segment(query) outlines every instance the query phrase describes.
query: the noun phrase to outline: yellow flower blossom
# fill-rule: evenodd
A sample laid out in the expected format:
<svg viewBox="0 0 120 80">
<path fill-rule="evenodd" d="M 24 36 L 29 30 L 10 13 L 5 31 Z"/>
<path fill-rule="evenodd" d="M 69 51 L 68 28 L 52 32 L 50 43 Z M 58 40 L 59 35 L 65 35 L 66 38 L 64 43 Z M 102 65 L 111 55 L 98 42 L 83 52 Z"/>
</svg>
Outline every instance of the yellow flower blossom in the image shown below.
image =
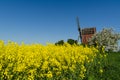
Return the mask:
<svg viewBox="0 0 120 80">
<path fill-rule="evenodd" d="M 40 44 L 27 44 L 21 43 L 23 44 L 18 44 L 13 42 L 9 42 L 6 44 L 2 41 L 0 41 L 0 61 L 1 59 L 0 66 L 0 73 L 3 74 L 5 74 L 9 79 L 10 80 L 12 79 L 12 76 L 16 76 L 16 80 L 21 80 L 22 78 L 26 80 L 37 80 L 35 79 L 36 77 L 39 79 L 49 78 L 53 78 L 55 76 L 61 76 L 69 74 L 76 74 L 77 70 L 79 73 L 80 74 L 76 76 L 78 76 L 82 79 L 84 79 L 87 69 L 85 65 L 86 64 L 93 63 L 96 56 L 99 51 L 93 47 L 90 48 L 86 46 L 84 48 L 83 46 L 71 45 L 66 43 L 62 46 L 56 46 L 53 44 L 49 44 L 45 46 L 44 46 Z M 103 71 L 104 70 L 100 69 L 100 73 L 103 73 Z M 104 58 L 103 57 L 103 55 L 100 55 L 100 58 Z M 64 79 L 68 79 L 68 77 L 63 77 Z M 5 78 L 1 77 L 2 80 Z M 106 57 L 106 55 L 104 55 L 104 57 Z M 5 75 L 1 75 L 3 76 Z"/>
<path fill-rule="evenodd" d="M 99 69 L 101 70 L 98 72 L 103 73 L 103 69 Z"/>
</svg>

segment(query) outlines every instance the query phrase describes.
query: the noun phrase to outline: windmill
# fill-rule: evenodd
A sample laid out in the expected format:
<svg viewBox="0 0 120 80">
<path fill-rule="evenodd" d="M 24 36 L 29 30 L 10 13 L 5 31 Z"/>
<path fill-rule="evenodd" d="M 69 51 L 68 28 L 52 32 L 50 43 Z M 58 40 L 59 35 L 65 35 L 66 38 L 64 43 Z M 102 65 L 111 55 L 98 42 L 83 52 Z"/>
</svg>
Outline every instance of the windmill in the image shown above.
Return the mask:
<svg viewBox="0 0 120 80">
<path fill-rule="evenodd" d="M 77 21 L 78 30 L 79 34 L 78 39 L 79 42 L 79 38 L 82 44 L 82 32 L 80 31 L 82 31 L 80 27 L 79 20 L 78 16 L 76 19 Z"/>
</svg>

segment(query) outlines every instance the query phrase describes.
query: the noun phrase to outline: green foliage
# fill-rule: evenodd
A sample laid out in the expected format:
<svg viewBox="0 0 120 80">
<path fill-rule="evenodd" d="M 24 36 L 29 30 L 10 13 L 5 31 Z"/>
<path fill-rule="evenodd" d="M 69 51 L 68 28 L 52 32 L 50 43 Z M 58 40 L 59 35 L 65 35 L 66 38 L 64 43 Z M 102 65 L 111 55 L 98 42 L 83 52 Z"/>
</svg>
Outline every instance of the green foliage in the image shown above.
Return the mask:
<svg viewBox="0 0 120 80">
<path fill-rule="evenodd" d="M 72 39 L 68 39 L 67 42 L 68 43 L 71 45 L 76 44 L 77 45 L 78 44 L 77 40 Z M 55 45 L 63 45 L 65 43 L 64 40 L 61 40 L 57 42 L 56 41 Z"/>
<path fill-rule="evenodd" d="M 64 44 L 64 40 L 61 40 L 57 42 L 56 41 L 55 45 L 63 45 Z"/>
<path fill-rule="evenodd" d="M 79 43 L 76 41 L 78 40 L 69 39 L 68 38 L 67 43 L 71 44 L 71 45 Z"/>
<path fill-rule="evenodd" d="M 119 65 L 120 59 L 120 53 L 119 52 L 115 53 L 115 51 L 113 54 L 113 52 L 107 56 L 108 63 L 104 68 L 103 76 L 103 80 L 120 80 L 120 72 L 119 74 L 120 70 L 120 63 Z"/>
</svg>

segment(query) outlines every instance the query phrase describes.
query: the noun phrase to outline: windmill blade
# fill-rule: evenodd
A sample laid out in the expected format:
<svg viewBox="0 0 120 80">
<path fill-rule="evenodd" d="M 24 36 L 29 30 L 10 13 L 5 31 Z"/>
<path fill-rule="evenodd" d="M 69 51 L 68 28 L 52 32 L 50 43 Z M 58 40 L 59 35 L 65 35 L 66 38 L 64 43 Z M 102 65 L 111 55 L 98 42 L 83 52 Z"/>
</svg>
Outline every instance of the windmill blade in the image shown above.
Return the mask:
<svg viewBox="0 0 120 80">
<path fill-rule="evenodd" d="M 78 41 L 79 43 L 80 38 L 78 35 L 77 43 Z"/>
<path fill-rule="evenodd" d="M 82 42 L 81 30 L 79 22 L 79 18 L 77 16 L 77 23 L 78 27 L 79 37 L 81 40 L 81 44 Z"/>
<path fill-rule="evenodd" d="M 78 30 L 80 33 L 80 28 L 79 19 L 77 16 L 77 22 Z"/>
</svg>

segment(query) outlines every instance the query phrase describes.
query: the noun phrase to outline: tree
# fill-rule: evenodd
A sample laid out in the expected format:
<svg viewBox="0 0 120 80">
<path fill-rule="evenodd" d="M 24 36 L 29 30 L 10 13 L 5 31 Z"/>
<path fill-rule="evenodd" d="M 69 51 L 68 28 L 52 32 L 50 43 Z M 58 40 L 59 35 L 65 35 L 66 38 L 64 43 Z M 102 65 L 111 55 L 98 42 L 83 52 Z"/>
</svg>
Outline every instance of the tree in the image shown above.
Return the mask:
<svg viewBox="0 0 120 80">
<path fill-rule="evenodd" d="M 89 46 L 90 45 L 98 46 L 98 48 L 101 52 L 104 45 L 105 48 L 107 48 L 109 47 L 109 50 L 113 50 L 116 46 L 118 42 L 119 39 L 120 41 L 120 34 L 114 32 L 112 28 L 105 29 L 105 28 L 100 32 L 96 33 L 92 38 L 90 38 L 88 42 L 89 42 Z"/>
<path fill-rule="evenodd" d="M 61 40 L 57 42 L 56 41 L 55 45 L 63 45 L 64 44 L 64 40 Z"/>
<path fill-rule="evenodd" d="M 71 44 L 71 45 L 79 43 L 76 41 L 78 40 L 69 39 L 68 38 L 67 43 Z"/>
</svg>

